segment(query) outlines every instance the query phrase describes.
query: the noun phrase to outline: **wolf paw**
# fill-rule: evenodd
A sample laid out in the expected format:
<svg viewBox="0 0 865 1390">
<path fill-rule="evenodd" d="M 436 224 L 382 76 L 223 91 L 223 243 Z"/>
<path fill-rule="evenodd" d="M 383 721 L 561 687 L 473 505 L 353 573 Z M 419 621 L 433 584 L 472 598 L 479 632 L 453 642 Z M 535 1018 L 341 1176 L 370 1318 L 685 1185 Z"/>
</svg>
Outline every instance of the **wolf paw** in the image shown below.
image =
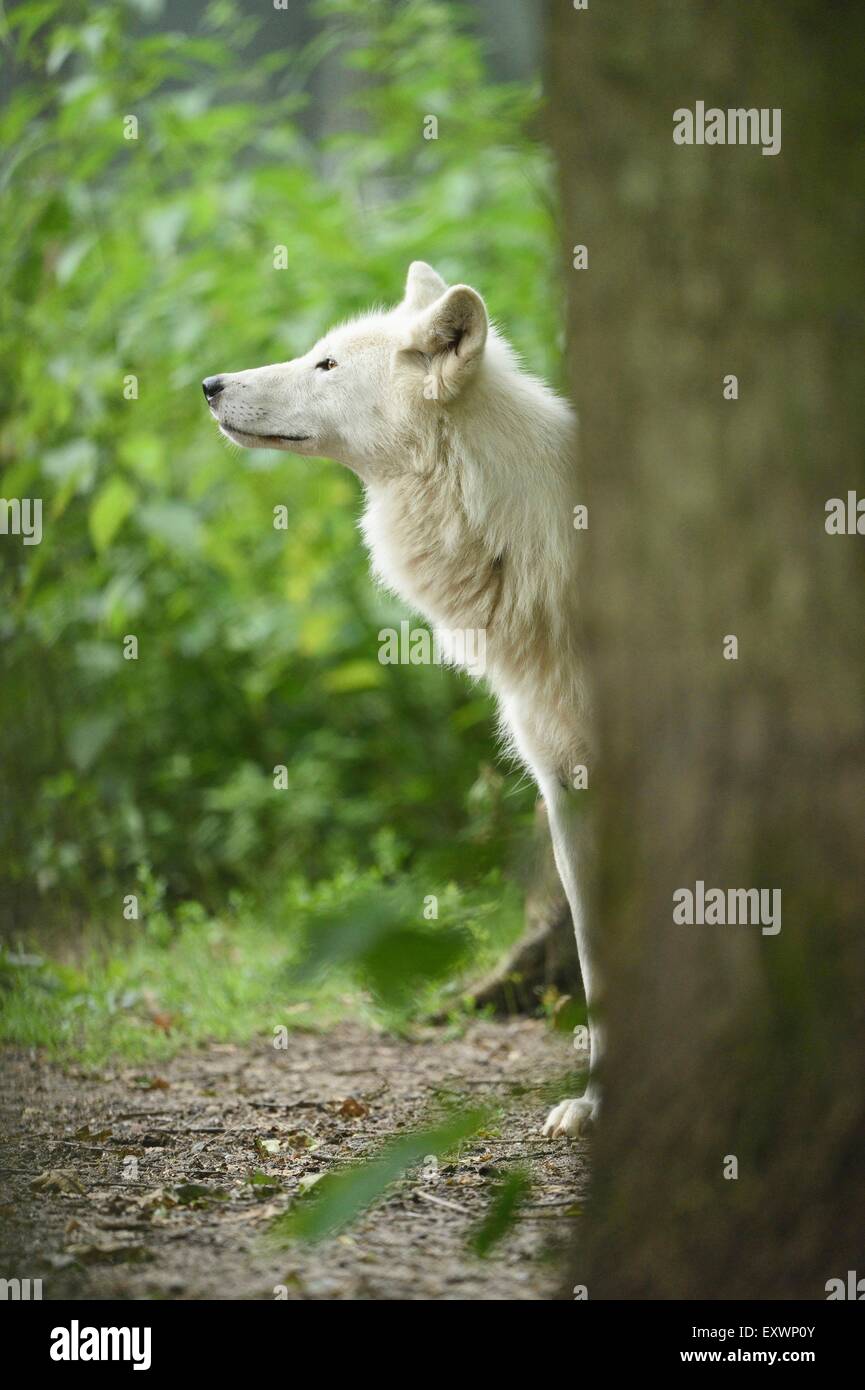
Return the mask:
<svg viewBox="0 0 865 1390">
<path fill-rule="evenodd" d="M 572 1137 L 584 1136 L 593 1129 L 599 1105 L 592 1098 L 583 1097 L 575 1099 L 566 1099 L 555 1106 L 549 1113 L 542 1130 L 544 1136 L 554 1138 L 563 1136 Z"/>
</svg>

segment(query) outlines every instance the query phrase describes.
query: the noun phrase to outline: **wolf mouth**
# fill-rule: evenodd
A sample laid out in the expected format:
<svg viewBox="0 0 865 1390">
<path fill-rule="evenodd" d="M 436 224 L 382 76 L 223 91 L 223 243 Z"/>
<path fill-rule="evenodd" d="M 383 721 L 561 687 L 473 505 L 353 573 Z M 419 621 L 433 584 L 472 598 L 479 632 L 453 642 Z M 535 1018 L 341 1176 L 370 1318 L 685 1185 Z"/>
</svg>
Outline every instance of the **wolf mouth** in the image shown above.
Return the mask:
<svg viewBox="0 0 865 1390">
<path fill-rule="evenodd" d="M 264 444 L 271 442 L 306 442 L 312 437 L 307 435 L 263 434 L 237 428 L 226 422 L 220 422 L 222 429 L 228 434 L 258 441 Z"/>
</svg>

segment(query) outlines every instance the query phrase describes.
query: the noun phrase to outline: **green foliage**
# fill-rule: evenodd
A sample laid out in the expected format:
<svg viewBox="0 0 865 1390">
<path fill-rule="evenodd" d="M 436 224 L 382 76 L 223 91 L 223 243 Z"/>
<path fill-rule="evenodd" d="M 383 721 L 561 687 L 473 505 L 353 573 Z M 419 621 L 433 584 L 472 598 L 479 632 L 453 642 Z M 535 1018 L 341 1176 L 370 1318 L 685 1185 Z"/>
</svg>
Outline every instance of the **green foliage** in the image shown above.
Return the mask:
<svg viewBox="0 0 865 1390">
<path fill-rule="evenodd" d="M 270 969 L 300 989 L 297 930 L 309 946 L 307 968 L 352 975 L 398 1018 L 470 955 L 488 953 L 519 928 L 519 895 L 497 869 L 511 864 L 533 792 L 497 771 L 492 706 L 485 692 L 447 669 L 380 665 L 378 631 L 406 616 L 399 603 L 373 589 L 355 525 L 361 499 L 355 478 L 329 461 L 233 450 L 217 434 L 200 398 L 202 376 L 294 356 L 332 321 L 400 295 L 408 261 L 428 258 L 448 277 L 475 282 L 533 367 L 551 374 L 556 345 L 547 157 L 525 135 L 536 101 L 529 89 L 492 82 L 464 15 L 437 0 L 401 5 L 332 0 L 311 7 L 320 29 L 309 45 L 254 54 L 255 25 L 228 0 L 206 5 L 195 34 L 174 34 L 160 4 L 33 0 L 0 17 L 9 95 L 0 108 L 0 348 L 14 369 L 0 374 L 0 447 L 4 496 L 43 499 L 42 544 L 0 536 L 0 761 L 0 927 L 19 944 L 79 921 L 99 924 L 70 966 L 4 967 L 5 1034 L 19 1041 L 157 1055 L 198 1037 L 250 1034 L 270 994 Z M 307 96 L 322 63 L 342 69 L 343 110 L 318 140 Z M 160 999 L 173 1027 L 162 1035 L 138 1007 L 163 961 Z M 219 952 L 227 935 L 243 966 L 234 984 Z M 176 908 L 190 898 L 205 905 L 197 926 Z M 422 918 L 426 895 L 441 898 L 441 921 Z M 439 140 L 423 139 L 424 116 L 439 116 Z M 138 895 L 139 919 L 124 920 L 124 898 Z M 274 269 L 275 247 L 287 247 L 288 270 Z M 241 893 L 242 912 L 225 912 L 229 894 Z M 288 529 L 274 526 L 275 508 L 287 508 Z"/>
<path fill-rule="evenodd" d="M 491 1250 L 516 1224 L 521 1206 L 531 1192 L 531 1180 L 523 1168 L 517 1168 L 506 1175 L 495 1188 L 489 1208 L 471 1241 L 471 1247 L 478 1256 L 485 1257 Z"/>
<path fill-rule="evenodd" d="M 471 958 L 480 970 L 491 963 L 502 942 L 517 935 L 523 918 L 519 892 L 496 874 L 467 890 L 450 883 L 442 893 L 440 921 L 424 922 L 421 900 L 413 901 L 407 881 L 388 885 L 382 866 L 387 857 L 364 871 L 347 867 L 314 885 L 299 873 L 282 884 L 273 904 L 234 892 L 217 915 L 192 900 L 165 910 L 165 884 L 143 869 L 134 880 L 142 918 L 78 944 L 73 963 L 32 950 L 0 950 L 0 1038 L 22 1046 L 39 1046 L 56 1056 L 76 1055 L 96 1065 L 113 1056 L 156 1060 L 207 1040 L 243 1041 L 272 1036 L 276 1027 L 323 1027 L 346 1014 L 371 1020 L 374 1003 L 393 1026 L 404 1027 L 414 1013 L 441 1008 L 445 1000 L 440 984 L 445 974 Z"/>
<path fill-rule="evenodd" d="M 549 318 L 547 160 L 524 136 L 533 94 L 487 80 L 479 45 L 449 5 L 329 2 L 316 6 L 323 28 L 312 46 L 249 58 L 250 25 L 227 0 L 206 7 L 196 35 L 157 31 L 146 20 L 157 6 L 43 0 L 17 6 L 2 20 L 4 56 L 14 83 L 1 111 L 0 344 L 13 369 L 0 376 L 0 441 L 5 495 L 44 499 L 44 541 L 35 547 L 4 536 L 0 556 L 4 795 L 0 817 L 5 895 L 25 925 L 33 911 L 33 890 L 111 918 L 142 868 L 164 883 L 170 900 L 192 895 L 218 904 L 227 885 L 269 889 L 297 871 L 314 880 L 374 859 L 370 846 L 380 828 L 399 825 L 401 852 L 424 849 L 423 891 L 500 859 L 502 818 L 494 806 L 480 829 L 468 797 L 495 757 L 488 699 L 450 671 L 379 666 L 377 632 L 404 613 L 370 584 L 356 530 L 357 483 L 333 464 L 264 453 L 239 455 L 217 437 L 199 396 L 203 375 L 287 357 L 304 349 L 329 321 L 400 294 L 407 261 L 423 255 L 448 275 L 476 282 L 535 367 L 549 371 L 556 330 Z M 341 132 L 313 144 L 303 114 L 310 74 L 337 45 L 359 82 Z M 440 139 L 422 139 L 423 116 L 438 112 Z M 274 246 L 288 247 L 288 270 L 273 270 Z M 123 659 L 125 635 L 138 637 L 138 660 Z M 274 766 L 287 766 L 288 789 L 273 789 Z M 274 507 L 288 507 L 288 530 L 273 528 Z M 124 119 L 138 117 L 138 139 L 124 139 Z"/>
<path fill-rule="evenodd" d="M 385 884 L 371 878 L 349 897 L 312 916 L 303 943 L 302 978 L 328 973 L 333 967 L 352 963 L 377 1000 L 398 1012 L 416 1000 L 418 987 L 448 977 L 469 954 L 472 937 L 463 925 L 452 919 L 466 910 L 455 888 L 448 895 L 446 921 L 424 919 L 409 883 Z"/>
<path fill-rule="evenodd" d="M 439 1156 L 452 1150 L 484 1126 L 488 1113 L 479 1109 L 460 1111 L 426 1130 L 406 1135 L 392 1142 L 378 1156 L 357 1166 L 326 1174 L 312 1189 L 314 1196 L 304 1198 L 272 1224 L 271 1233 L 279 1240 L 302 1239 L 315 1242 L 342 1229 L 384 1193 L 389 1186 L 429 1155 Z"/>
<path fill-rule="evenodd" d="M 111 1056 L 154 1062 L 186 1047 L 209 1040 L 246 1041 L 281 1026 L 324 1026 L 344 1010 L 337 995 L 350 984 L 344 974 L 334 974 L 313 1000 L 287 977 L 294 950 L 286 932 L 261 921 L 261 915 L 238 907 L 214 919 L 197 904 L 182 904 L 172 921 L 157 910 L 129 936 L 120 951 L 91 946 L 80 951 L 73 966 L 32 953 L 0 951 L 0 1036 L 21 1046 L 38 1046 L 65 1060 L 74 1055 L 91 1065 L 103 1065 Z M 356 1017 L 368 1012 L 360 995 L 352 1007 Z"/>
</svg>

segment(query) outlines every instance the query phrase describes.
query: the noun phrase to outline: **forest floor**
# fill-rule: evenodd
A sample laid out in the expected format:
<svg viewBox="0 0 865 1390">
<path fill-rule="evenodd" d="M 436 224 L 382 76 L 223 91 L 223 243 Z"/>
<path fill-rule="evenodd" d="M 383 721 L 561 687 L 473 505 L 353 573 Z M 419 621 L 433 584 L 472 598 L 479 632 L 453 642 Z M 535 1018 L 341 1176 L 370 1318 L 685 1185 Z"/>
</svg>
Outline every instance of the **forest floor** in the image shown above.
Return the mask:
<svg viewBox="0 0 865 1390">
<path fill-rule="evenodd" d="M 575 1062 L 569 1039 L 554 1034 L 539 1020 L 472 1021 L 460 1035 L 428 1027 L 405 1039 L 346 1023 L 326 1032 L 292 1032 L 287 1049 L 221 1044 L 186 1052 L 147 1070 L 124 1065 L 91 1071 L 50 1062 L 37 1051 L 6 1050 L 0 1084 L 0 1277 L 42 1278 L 45 1299 L 248 1299 L 531 1300 L 560 1296 L 557 1250 L 573 1239 L 587 1182 L 585 1142 L 542 1139 L 539 1130 L 549 1104 L 566 1093 L 562 1079 Z M 493 1105 L 494 1119 L 450 1157 L 411 1169 L 347 1229 L 316 1244 L 277 1245 L 271 1226 L 325 1172 L 353 1164 L 399 1136 L 424 1128 L 435 1105 Z M 489 1210 L 498 1182 L 519 1166 L 532 1182 L 515 1223 L 483 1259 L 468 1244 Z"/>
</svg>

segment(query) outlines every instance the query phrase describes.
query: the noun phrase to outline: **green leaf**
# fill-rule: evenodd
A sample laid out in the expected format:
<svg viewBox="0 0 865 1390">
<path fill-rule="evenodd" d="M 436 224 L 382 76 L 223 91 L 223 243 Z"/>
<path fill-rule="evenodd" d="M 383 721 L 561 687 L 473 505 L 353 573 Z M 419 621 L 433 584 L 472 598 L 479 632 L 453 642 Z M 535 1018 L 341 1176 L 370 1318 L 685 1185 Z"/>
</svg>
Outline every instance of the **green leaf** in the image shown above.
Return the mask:
<svg viewBox="0 0 865 1390">
<path fill-rule="evenodd" d="M 384 683 L 383 667 L 375 661 L 364 659 L 357 659 L 332 668 L 322 679 L 322 687 L 330 693 L 349 693 L 377 688 Z"/>
<path fill-rule="evenodd" d="M 203 532 L 201 521 L 195 509 L 184 503 L 170 499 L 159 502 L 148 502 L 140 509 L 139 520 L 142 528 L 147 534 L 161 542 L 170 549 L 180 554 L 192 554 L 200 548 Z"/>
<path fill-rule="evenodd" d="M 101 553 L 109 546 L 136 503 L 136 492 L 123 478 L 111 478 L 99 491 L 90 508 L 88 519 L 90 533 L 95 549 Z"/>
<path fill-rule="evenodd" d="M 79 772 L 85 772 L 91 767 L 115 731 L 120 721 L 119 715 L 113 710 L 84 716 L 71 724 L 66 737 L 66 742 L 70 757 Z"/>
<path fill-rule="evenodd" d="M 343 1228 L 364 1210 L 410 1167 L 430 1155 L 437 1155 L 448 1151 L 483 1127 L 489 1118 L 488 1112 L 474 1109 L 453 1116 L 438 1126 L 398 1139 L 388 1146 L 374 1159 L 351 1168 L 324 1175 L 315 1186 L 315 1194 L 277 1219 L 270 1231 L 281 1239 L 300 1239 L 315 1242 Z"/>
<path fill-rule="evenodd" d="M 526 1172 L 520 1168 L 509 1174 L 495 1189 L 487 1214 L 471 1239 L 471 1247 L 479 1257 L 485 1257 L 492 1247 L 515 1225 L 520 1207 L 531 1190 L 531 1182 Z"/>
<path fill-rule="evenodd" d="M 309 978 L 341 965 L 351 965 L 378 999 L 390 1007 L 406 1006 L 420 987 L 453 974 L 469 946 L 469 936 L 463 926 L 422 919 L 423 901 L 410 885 L 375 885 L 363 889 L 343 903 L 333 904 L 311 915 L 299 957 L 298 978 Z"/>
</svg>

